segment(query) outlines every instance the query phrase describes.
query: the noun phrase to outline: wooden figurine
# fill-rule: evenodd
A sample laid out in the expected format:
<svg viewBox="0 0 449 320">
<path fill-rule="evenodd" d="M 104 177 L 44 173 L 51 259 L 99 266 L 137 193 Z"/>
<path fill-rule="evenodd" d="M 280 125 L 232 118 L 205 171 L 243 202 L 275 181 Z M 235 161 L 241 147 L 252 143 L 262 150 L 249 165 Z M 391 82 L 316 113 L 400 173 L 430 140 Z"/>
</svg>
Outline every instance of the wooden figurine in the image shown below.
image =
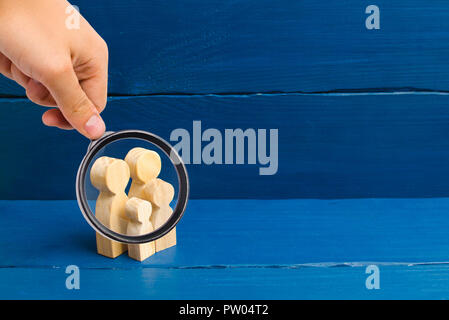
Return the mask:
<svg viewBox="0 0 449 320">
<path fill-rule="evenodd" d="M 126 234 L 130 236 L 136 236 L 148 234 L 153 231 L 153 226 L 150 221 L 150 217 L 152 212 L 152 206 L 150 202 L 137 198 L 133 197 L 126 202 L 125 212 L 129 220 Z M 128 256 L 136 260 L 143 261 L 155 253 L 155 241 L 143 244 L 128 244 Z"/>
<path fill-rule="evenodd" d="M 143 189 L 148 182 L 156 179 L 161 170 L 161 159 L 158 153 L 154 151 L 139 147 L 137 147 L 130 150 L 126 155 L 125 160 L 129 167 L 132 180 L 128 194 L 129 198 L 134 197 L 146 200 L 143 195 Z M 151 245 L 155 246 L 154 241 Z"/>
<path fill-rule="evenodd" d="M 125 207 L 128 200 L 125 190 L 130 178 L 130 171 L 126 162 L 122 160 L 108 157 L 101 157 L 96 160 L 91 169 L 90 174 L 92 185 L 100 191 L 96 204 L 95 214 L 97 219 L 108 228 L 114 231 L 122 234 L 126 234 L 127 223 L 127 219 L 125 215 Z M 122 243 L 108 239 L 97 233 L 96 237 L 97 243 L 97 250 L 99 254 L 112 258 L 116 258 L 127 250 L 127 246 Z"/>
<path fill-rule="evenodd" d="M 173 212 L 170 206 L 170 204 L 174 197 L 174 187 L 169 183 L 158 178 L 153 180 L 152 180 L 146 184 L 143 190 L 143 199 L 150 201 L 153 206 L 153 212 L 150 219 L 155 229 L 157 229 L 163 225 L 169 219 Z M 173 246 L 176 245 L 176 226 L 169 233 L 155 241 L 156 252 L 158 252 Z"/>
<path fill-rule="evenodd" d="M 138 147 L 130 150 L 126 156 L 125 160 L 128 165 L 130 169 L 130 173 L 132 180 L 131 186 L 127 196 L 134 197 L 143 198 L 142 193 L 145 186 L 149 181 L 156 179 L 159 174 L 161 170 L 161 158 L 157 152 Z"/>
<path fill-rule="evenodd" d="M 153 225 L 155 230 L 162 226 L 169 218 L 172 215 L 173 211 L 170 207 L 158 208 L 157 206 L 153 211 L 152 215 L 150 219 Z M 155 245 L 156 253 L 166 249 L 176 245 L 176 227 L 174 227 L 169 233 L 162 237 L 154 241 Z"/>
<path fill-rule="evenodd" d="M 169 183 L 161 179 L 157 178 L 152 180 L 147 183 L 143 189 L 142 196 L 144 199 L 150 201 L 154 205 L 160 208 L 169 206 L 174 197 L 174 187 Z"/>
</svg>

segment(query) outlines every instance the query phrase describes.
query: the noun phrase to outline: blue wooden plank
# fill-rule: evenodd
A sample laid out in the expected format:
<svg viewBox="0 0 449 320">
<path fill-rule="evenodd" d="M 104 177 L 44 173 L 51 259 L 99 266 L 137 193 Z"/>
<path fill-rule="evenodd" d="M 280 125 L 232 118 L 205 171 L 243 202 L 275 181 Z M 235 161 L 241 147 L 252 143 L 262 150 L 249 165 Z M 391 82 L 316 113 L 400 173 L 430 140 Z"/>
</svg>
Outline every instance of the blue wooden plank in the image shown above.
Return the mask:
<svg viewBox="0 0 449 320">
<path fill-rule="evenodd" d="M 174 129 L 183 128 L 189 131 L 192 139 L 192 124 L 195 119 L 201 121 L 203 130 L 216 127 L 223 135 L 226 128 L 279 129 L 279 171 L 273 176 L 259 176 L 259 168 L 263 165 L 188 165 L 193 198 L 339 198 L 370 197 L 449 197 L 449 154 L 449 94 L 408 94 L 328 95 L 276 94 L 271 95 L 203 96 L 163 96 L 111 98 L 104 115 L 109 130 L 140 129 L 151 131 L 168 140 Z M 0 103 L 1 166 L 0 199 L 75 199 L 75 173 L 89 142 L 75 132 L 68 132 L 42 126 L 40 118 L 43 109 L 23 100 L 3 99 Z"/>
<path fill-rule="evenodd" d="M 181 92 L 193 93 L 292 91 L 324 91 L 338 89 L 414 87 L 436 90 L 448 90 L 449 66 L 447 58 L 449 54 L 447 13 L 449 8 L 447 1 L 405 0 L 396 1 L 380 0 L 375 2 L 381 12 L 381 30 L 367 30 L 365 24 L 367 3 L 355 0 L 337 1 L 316 1 L 312 0 L 294 1 L 187 1 L 183 0 L 161 1 L 132 0 L 124 2 L 120 0 L 75 1 L 82 13 L 107 41 L 110 49 L 110 92 L 116 94 L 135 94 Z M 22 90 L 2 78 L 0 85 L 0 94 L 23 94 Z"/>
<path fill-rule="evenodd" d="M 315 264 L 324 266 L 358 262 L 393 263 L 449 262 L 449 240 L 447 236 L 449 203 L 447 198 L 428 199 L 365 199 L 343 200 L 192 200 L 178 228 L 178 246 L 158 253 L 141 264 L 124 255 L 112 260 L 96 254 L 94 233 L 83 219 L 75 201 L 0 201 L 0 212 L 3 222 L 0 226 L 0 267 L 25 268 L 60 268 L 73 264 L 83 268 L 118 269 L 163 268 L 176 269 L 252 267 L 288 267 Z"/>
<path fill-rule="evenodd" d="M 317 267 L 294 269 L 257 268 L 215 269 L 157 269 L 153 268 L 143 269 L 80 269 L 80 290 L 67 290 L 65 286 L 66 277 L 65 268 L 54 268 L 34 269 L 28 268 L 0 269 L 0 299 L 257 299 L 449 299 L 449 267 L 445 265 L 432 265 L 428 266 L 380 266 L 380 290 L 366 290 L 365 283 L 367 275 L 364 267 L 323 268 Z"/>
<path fill-rule="evenodd" d="M 83 220 L 75 201 L 0 201 L 0 210 L 3 222 L 0 227 L 0 299 L 208 299 L 449 299 L 449 268 L 448 263 L 449 241 L 447 237 L 449 199 L 365 199 L 341 200 L 193 200 L 178 228 L 178 246 L 158 253 L 143 263 L 138 263 L 125 255 L 113 260 L 95 254 L 95 238 L 91 229 Z M 380 290 L 367 290 L 365 268 L 374 263 L 380 268 Z M 76 264 L 80 269 L 80 290 L 67 290 L 65 267 Z"/>
</svg>

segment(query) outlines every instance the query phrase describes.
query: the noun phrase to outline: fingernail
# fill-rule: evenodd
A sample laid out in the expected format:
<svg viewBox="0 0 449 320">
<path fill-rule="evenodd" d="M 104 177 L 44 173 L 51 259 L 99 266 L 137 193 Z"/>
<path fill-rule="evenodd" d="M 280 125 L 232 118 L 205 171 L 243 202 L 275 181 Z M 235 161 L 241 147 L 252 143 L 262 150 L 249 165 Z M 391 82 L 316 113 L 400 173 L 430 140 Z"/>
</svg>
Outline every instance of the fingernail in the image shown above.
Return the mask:
<svg viewBox="0 0 449 320">
<path fill-rule="evenodd" d="M 85 129 L 89 136 L 94 139 L 98 138 L 104 133 L 105 129 L 105 125 L 103 121 L 98 115 L 94 114 L 90 118 L 85 124 Z"/>
</svg>

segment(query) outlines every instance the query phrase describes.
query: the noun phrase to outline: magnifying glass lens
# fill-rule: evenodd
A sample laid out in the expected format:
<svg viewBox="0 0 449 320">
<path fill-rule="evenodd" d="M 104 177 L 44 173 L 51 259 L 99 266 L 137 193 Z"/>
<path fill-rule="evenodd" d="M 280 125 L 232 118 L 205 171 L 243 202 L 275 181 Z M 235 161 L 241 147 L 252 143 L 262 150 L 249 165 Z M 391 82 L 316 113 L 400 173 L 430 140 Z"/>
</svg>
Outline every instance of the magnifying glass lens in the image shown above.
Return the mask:
<svg viewBox="0 0 449 320">
<path fill-rule="evenodd" d="M 106 143 L 94 153 L 87 164 L 87 168 L 84 172 L 84 191 L 91 217 L 107 229 L 102 236 L 112 239 L 110 235 L 120 235 L 128 237 L 125 242 L 130 242 L 134 238 L 137 242 L 160 237 L 170 231 L 176 223 L 172 218 L 178 203 L 180 183 L 176 167 L 168 155 L 156 145 L 148 141 L 132 137 L 117 139 Z M 165 229 L 161 232 L 161 228 L 165 225 Z"/>
</svg>

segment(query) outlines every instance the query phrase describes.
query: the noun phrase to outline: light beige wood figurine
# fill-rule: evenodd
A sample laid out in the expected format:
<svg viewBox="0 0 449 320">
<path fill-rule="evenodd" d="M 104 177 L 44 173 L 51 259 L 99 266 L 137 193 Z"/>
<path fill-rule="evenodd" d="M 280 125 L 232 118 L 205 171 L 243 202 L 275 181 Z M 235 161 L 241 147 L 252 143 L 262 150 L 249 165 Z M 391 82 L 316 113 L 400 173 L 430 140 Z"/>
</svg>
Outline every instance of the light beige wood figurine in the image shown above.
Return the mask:
<svg viewBox="0 0 449 320">
<path fill-rule="evenodd" d="M 143 198 L 151 202 L 153 206 L 153 212 L 151 216 L 151 221 L 155 229 L 155 230 L 162 226 L 169 218 L 172 215 L 173 211 L 170 206 L 170 202 L 174 199 L 174 187 L 169 183 L 158 178 L 153 180 L 152 180 L 146 184 L 143 190 Z M 155 241 L 156 252 L 159 252 L 175 245 L 176 245 L 176 226 L 169 233 Z"/>
<path fill-rule="evenodd" d="M 142 193 L 145 186 L 148 182 L 155 179 L 159 174 L 161 170 L 161 158 L 157 152 L 138 147 L 130 150 L 126 156 L 125 160 L 129 167 L 132 180 L 132 183 L 128 195 L 130 197 L 135 197 L 142 198 Z"/>
<path fill-rule="evenodd" d="M 127 235 L 134 236 L 144 235 L 153 231 L 153 226 L 150 221 L 150 217 L 152 213 L 152 206 L 150 202 L 137 198 L 133 197 L 126 202 L 125 212 L 129 220 L 127 227 Z M 128 256 L 139 261 L 143 261 L 155 253 L 155 241 L 143 244 L 128 244 Z"/>
<path fill-rule="evenodd" d="M 90 174 L 91 182 L 100 192 L 96 205 L 95 215 L 100 222 L 113 231 L 131 236 L 135 236 L 147 234 L 157 229 L 166 223 L 173 212 L 170 204 L 174 197 L 175 191 L 171 184 L 158 178 L 161 170 L 161 158 L 157 152 L 138 147 L 131 149 L 123 160 L 107 157 L 102 157 L 96 160 L 92 167 Z M 108 257 L 114 258 L 120 255 L 128 249 L 129 256 L 135 260 L 142 261 L 155 253 L 176 245 L 176 227 L 165 236 L 155 241 L 149 243 L 136 245 L 127 245 L 105 238 L 97 233 L 97 249 L 98 253 Z M 131 176 L 132 181 L 128 195 L 124 192 Z"/>
<path fill-rule="evenodd" d="M 107 157 L 101 157 L 96 160 L 91 169 L 90 174 L 90 178 L 92 183 L 100 192 L 99 196 L 96 202 L 95 216 L 103 225 L 116 232 L 126 234 L 127 224 L 127 219 L 125 213 L 125 207 L 128 200 L 125 190 L 130 178 L 130 171 L 127 163 L 124 160 Z M 127 250 L 127 246 L 119 242 L 107 239 L 97 233 L 96 236 L 98 253 L 111 258 L 115 258 L 123 253 Z"/>
<path fill-rule="evenodd" d="M 169 218 L 172 215 L 173 211 L 171 207 L 167 207 L 161 208 L 155 207 L 155 208 L 150 219 L 153 225 L 155 230 L 162 226 Z M 156 253 L 166 249 L 176 245 L 176 226 L 169 233 L 162 237 L 156 240 L 155 243 Z"/>
</svg>

